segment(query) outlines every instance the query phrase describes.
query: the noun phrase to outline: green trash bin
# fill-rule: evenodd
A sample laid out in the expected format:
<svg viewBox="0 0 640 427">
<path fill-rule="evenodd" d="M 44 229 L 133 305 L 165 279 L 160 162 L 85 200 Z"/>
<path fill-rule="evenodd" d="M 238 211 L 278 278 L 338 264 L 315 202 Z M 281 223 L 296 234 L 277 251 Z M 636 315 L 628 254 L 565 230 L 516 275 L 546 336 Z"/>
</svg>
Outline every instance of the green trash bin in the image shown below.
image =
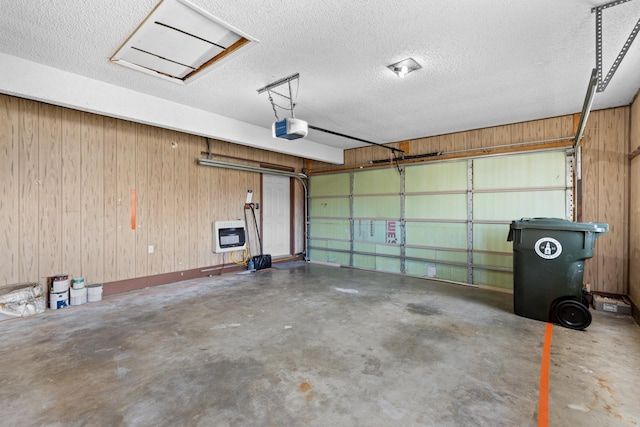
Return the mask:
<svg viewBox="0 0 640 427">
<path fill-rule="evenodd" d="M 584 261 L 592 257 L 596 238 L 608 231 L 608 224 L 598 223 L 579 223 L 557 218 L 523 218 L 512 222 L 507 240 L 513 243 L 514 313 L 521 316 L 547 322 L 557 322 L 566 327 L 574 329 L 585 329 L 591 322 L 591 315 L 587 304 L 583 298 L 583 283 Z"/>
</svg>

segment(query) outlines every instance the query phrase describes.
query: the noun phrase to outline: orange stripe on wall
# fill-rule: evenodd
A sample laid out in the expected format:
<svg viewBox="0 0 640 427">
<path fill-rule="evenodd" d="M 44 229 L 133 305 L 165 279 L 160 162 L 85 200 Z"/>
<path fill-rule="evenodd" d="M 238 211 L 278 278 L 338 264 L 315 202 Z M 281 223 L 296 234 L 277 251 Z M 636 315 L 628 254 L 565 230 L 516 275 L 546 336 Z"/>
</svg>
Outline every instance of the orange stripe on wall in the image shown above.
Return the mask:
<svg viewBox="0 0 640 427">
<path fill-rule="evenodd" d="M 552 331 L 553 326 L 551 323 L 547 323 L 543 347 L 540 375 L 539 403 L 538 410 L 538 427 L 548 427 L 548 407 L 549 385 L 550 350 L 551 349 Z"/>
<path fill-rule="evenodd" d="M 132 189 L 131 192 L 131 229 L 134 230 L 136 229 L 136 196 L 135 189 Z"/>
</svg>

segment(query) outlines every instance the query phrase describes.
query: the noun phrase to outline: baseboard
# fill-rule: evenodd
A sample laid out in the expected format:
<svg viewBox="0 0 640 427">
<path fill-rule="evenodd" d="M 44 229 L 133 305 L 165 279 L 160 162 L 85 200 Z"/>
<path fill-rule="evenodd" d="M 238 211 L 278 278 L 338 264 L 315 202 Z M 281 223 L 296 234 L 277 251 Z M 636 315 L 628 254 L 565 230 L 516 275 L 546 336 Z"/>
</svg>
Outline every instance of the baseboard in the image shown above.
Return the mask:
<svg viewBox="0 0 640 427">
<path fill-rule="evenodd" d="M 246 266 L 239 264 L 225 264 L 223 265 L 211 266 L 200 268 L 161 274 L 117 281 L 107 282 L 103 283 L 103 295 L 110 295 L 132 291 L 171 283 L 203 277 L 215 276 L 222 274 L 244 271 Z M 287 258 L 274 261 L 274 263 L 288 261 L 305 259 L 299 254 Z"/>
<path fill-rule="evenodd" d="M 630 299 L 630 301 L 632 309 L 632 315 L 638 325 L 640 326 L 640 308 L 636 305 L 634 301 Z"/>
<path fill-rule="evenodd" d="M 228 264 L 226 265 L 212 266 L 161 274 L 130 279 L 103 283 L 103 295 L 111 295 L 156 286 L 203 277 L 216 276 L 225 273 L 230 273 L 245 270 L 246 266 L 238 264 Z"/>
</svg>

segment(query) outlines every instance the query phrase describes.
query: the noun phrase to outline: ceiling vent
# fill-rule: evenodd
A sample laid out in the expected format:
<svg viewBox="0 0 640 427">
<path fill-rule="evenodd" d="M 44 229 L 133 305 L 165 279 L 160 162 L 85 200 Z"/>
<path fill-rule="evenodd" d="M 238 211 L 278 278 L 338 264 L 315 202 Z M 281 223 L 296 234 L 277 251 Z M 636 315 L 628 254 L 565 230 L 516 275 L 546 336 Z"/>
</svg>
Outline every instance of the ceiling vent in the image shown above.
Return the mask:
<svg viewBox="0 0 640 427">
<path fill-rule="evenodd" d="M 256 40 L 239 31 L 200 8 L 185 0 L 162 0 L 111 58 L 112 62 L 165 79 L 184 84 L 200 76 L 256 44 Z"/>
</svg>

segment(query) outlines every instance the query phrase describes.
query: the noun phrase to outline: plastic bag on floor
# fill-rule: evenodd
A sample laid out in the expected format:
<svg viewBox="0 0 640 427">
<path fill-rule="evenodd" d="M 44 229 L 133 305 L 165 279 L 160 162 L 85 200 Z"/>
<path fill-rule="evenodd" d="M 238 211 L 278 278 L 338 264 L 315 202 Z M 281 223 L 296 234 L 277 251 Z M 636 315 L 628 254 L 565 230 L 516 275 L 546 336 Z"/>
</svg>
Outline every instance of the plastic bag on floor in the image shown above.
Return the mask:
<svg viewBox="0 0 640 427">
<path fill-rule="evenodd" d="M 20 284 L 11 288 L 21 286 L 20 288 L 0 296 L 0 314 L 19 317 L 29 316 L 44 312 L 46 307 L 46 296 L 42 291 L 40 284 L 36 283 Z"/>
</svg>

